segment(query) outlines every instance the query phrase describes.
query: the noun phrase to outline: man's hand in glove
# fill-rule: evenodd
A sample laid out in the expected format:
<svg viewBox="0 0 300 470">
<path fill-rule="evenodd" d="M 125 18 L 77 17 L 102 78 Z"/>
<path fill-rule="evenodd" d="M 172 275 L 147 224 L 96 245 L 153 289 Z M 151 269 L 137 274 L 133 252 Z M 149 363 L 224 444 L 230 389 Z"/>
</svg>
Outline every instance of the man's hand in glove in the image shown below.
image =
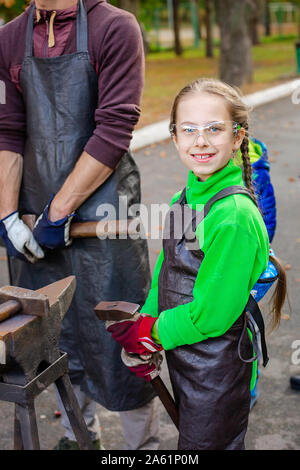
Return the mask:
<svg viewBox="0 0 300 470">
<path fill-rule="evenodd" d="M 50 201 L 45 208 L 43 212 L 37 220 L 34 227 L 33 232 L 34 235 L 39 244 L 43 247 L 49 248 L 50 249 L 63 248 L 71 244 L 73 242 L 70 238 L 70 226 L 72 219 L 75 215 L 75 212 L 59 220 L 52 222 L 48 217 L 48 215 L 53 196 L 52 196 Z"/>
<path fill-rule="evenodd" d="M 148 355 L 154 352 L 162 351 L 162 346 L 154 342 L 151 333 L 152 328 L 157 319 L 148 315 L 138 314 L 140 316 L 135 315 L 129 320 L 116 321 L 112 322 L 106 322 L 107 331 L 111 333 L 114 340 L 118 342 L 127 352 L 142 355 Z"/>
<path fill-rule="evenodd" d="M 35 239 L 33 234 L 29 228 L 23 222 L 19 217 L 19 213 L 16 211 L 6 217 L 0 220 L 0 234 L 6 246 L 8 256 L 18 258 L 24 261 L 28 261 L 32 263 L 36 262 L 39 259 L 44 258 L 44 253 L 43 251 Z"/>
</svg>

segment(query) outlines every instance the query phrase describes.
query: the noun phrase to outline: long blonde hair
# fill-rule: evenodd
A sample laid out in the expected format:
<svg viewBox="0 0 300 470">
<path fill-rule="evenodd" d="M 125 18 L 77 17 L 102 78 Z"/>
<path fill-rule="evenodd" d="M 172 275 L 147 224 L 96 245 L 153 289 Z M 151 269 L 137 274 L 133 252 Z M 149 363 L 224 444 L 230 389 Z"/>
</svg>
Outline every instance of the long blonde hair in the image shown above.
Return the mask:
<svg viewBox="0 0 300 470">
<path fill-rule="evenodd" d="M 248 151 L 249 141 L 248 132 L 249 124 L 249 110 L 242 98 L 242 93 L 237 87 L 233 87 L 215 78 L 201 78 L 195 80 L 187 85 L 179 92 L 175 98 L 171 111 L 169 128 L 171 133 L 176 135 L 176 130 L 177 110 L 179 102 L 190 93 L 210 93 L 222 97 L 228 107 L 232 121 L 238 123 L 245 131 L 245 135 L 240 147 L 243 166 L 243 175 L 246 186 L 256 201 L 255 193 L 252 182 L 252 168 Z M 278 272 L 278 278 L 275 290 L 272 299 L 271 314 L 272 318 L 271 322 L 272 330 L 279 326 L 281 317 L 281 312 L 286 296 L 286 276 L 285 271 L 278 259 L 272 258 Z"/>
</svg>

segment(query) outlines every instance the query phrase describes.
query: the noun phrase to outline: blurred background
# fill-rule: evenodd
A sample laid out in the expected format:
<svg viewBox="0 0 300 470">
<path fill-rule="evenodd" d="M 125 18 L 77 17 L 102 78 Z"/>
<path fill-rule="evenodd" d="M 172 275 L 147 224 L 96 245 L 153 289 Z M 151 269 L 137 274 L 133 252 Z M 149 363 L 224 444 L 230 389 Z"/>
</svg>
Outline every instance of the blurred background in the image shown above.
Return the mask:
<svg viewBox="0 0 300 470">
<path fill-rule="evenodd" d="M 284 1 L 260 0 L 108 0 L 111 4 L 131 12 L 136 16 L 143 34 L 146 60 L 146 80 L 142 103 L 142 115 L 137 128 L 168 118 L 173 98 L 186 83 L 200 76 L 211 76 L 218 77 L 232 85 L 239 86 L 245 94 L 251 93 L 292 79 L 300 76 L 300 0 Z M 0 24 L 9 21 L 22 12 L 29 2 L 22 0 L 0 0 Z"/>
<path fill-rule="evenodd" d="M 202 76 L 218 77 L 233 85 L 240 87 L 245 95 L 300 78 L 300 0 L 278 2 L 269 0 L 110 0 L 109 3 L 133 13 L 139 22 L 144 39 L 146 74 L 139 128 L 168 118 L 173 98 L 186 83 Z M 262 369 L 259 384 L 259 399 L 251 413 L 245 448 L 259 450 L 300 449 L 299 414 L 299 392 L 290 389 L 290 375 L 300 375 L 300 359 L 296 362 L 291 359 L 295 342 L 300 341 L 300 225 L 299 208 L 300 192 L 299 125 L 299 106 L 288 96 L 254 109 L 252 135 L 265 142 L 268 149 L 271 175 L 277 200 L 278 229 L 272 246 L 282 261 L 287 273 L 291 310 L 286 303 L 280 329 L 268 338 L 270 362 L 266 369 Z M 168 203 L 175 192 L 184 187 L 186 180 L 186 174 L 170 140 L 142 148 L 134 154 L 141 172 L 143 201 L 149 208 L 151 204 Z M 41 394 L 37 401 L 37 416 L 42 448 L 51 449 L 64 430 L 55 412 L 57 405 L 52 387 Z M 108 449 L 121 449 L 123 445 L 121 425 L 118 414 L 109 411 L 98 405 L 97 409 L 103 428 L 103 444 Z M 0 449 L 11 449 L 13 440 L 13 405 L 0 401 Z M 160 429 L 161 449 L 176 449 L 177 432 L 161 405 L 161 424 Z M 29 2 L 22 0 L 0 0 L 0 24 L 6 23 L 21 13 Z M 152 272 L 160 250 L 161 240 L 148 239 Z M 8 284 L 6 256 L 4 248 L 0 248 L 0 285 Z M 167 372 L 165 364 L 162 373 L 164 381 L 169 385 Z"/>
</svg>

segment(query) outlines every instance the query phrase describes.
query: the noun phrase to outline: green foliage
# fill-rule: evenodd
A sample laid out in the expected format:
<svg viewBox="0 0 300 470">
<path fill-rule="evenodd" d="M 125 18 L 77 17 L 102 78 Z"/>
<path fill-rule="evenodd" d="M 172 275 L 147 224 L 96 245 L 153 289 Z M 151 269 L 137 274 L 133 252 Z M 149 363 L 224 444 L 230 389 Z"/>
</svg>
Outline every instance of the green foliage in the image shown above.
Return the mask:
<svg viewBox="0 0 300 470">
<path fill-rule="evenodd" d="M 157 20 L 157 16 L 160 12 L 161 9 L 167 11 L 167 4 L 166 0 L 140 0 L 139 22 L 142 23 L 147 31 L 153 28 L 153 26 Z"/>
<path fill-rule="evenodd" d="M 298 38 L 296 34 L 287 34 L 285 35 L 277 35 L 261 37 L 260 40 L 261 43 L 264 44 L 276 43 L 285 42 L 289 42 L 292 40 L 297 40 Z"/>
<path fill-rule="evenodd" d="M 153 26 L 157 20 L 157 15 L 158 11 L 163 11 L 163 15 L 166 15 L 166 22 L 167 20 L 167 0 L 139 0 L 139 10 L 138 21 L 143 24 L 143 25 L 147 31 L 153 28 Z M 119 3 L 118 0 L 108 0 L 110 4 L 119 7 Z"/>
<path fill-rule="evenodd" d="M 28 5 L 30 3 L 29 0 L 0 0 L 0 17 L 4 19 L 5 23 L 11 20 L 22 13 Z"/>
</svg>

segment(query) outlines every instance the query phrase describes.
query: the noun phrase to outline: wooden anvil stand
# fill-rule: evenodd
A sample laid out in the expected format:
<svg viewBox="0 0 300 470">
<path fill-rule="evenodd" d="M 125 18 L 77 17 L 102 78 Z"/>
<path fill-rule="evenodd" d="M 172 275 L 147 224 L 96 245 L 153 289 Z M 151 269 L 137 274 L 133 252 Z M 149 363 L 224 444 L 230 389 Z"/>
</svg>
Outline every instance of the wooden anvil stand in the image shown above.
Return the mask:
<svg viewBox="0 0 300 470">
<path fill-rule="evenodd" d="M 75 276 L 70 276 L 36 291 L 10 286 L 0 288 L 0 400 L 15 403 L 14 436 L 14 450 L 38 450 L 40 447 L 34 403 L 35 398 L 51 384 L 55 384 L 64 406 L 80 450 L 93 450 L 92 442 L 68 376 L 68 365 L 67 354 L 59 352 L 59 338 L 62 320 L 70 305 L 75 289 Z"/>
</svg>

